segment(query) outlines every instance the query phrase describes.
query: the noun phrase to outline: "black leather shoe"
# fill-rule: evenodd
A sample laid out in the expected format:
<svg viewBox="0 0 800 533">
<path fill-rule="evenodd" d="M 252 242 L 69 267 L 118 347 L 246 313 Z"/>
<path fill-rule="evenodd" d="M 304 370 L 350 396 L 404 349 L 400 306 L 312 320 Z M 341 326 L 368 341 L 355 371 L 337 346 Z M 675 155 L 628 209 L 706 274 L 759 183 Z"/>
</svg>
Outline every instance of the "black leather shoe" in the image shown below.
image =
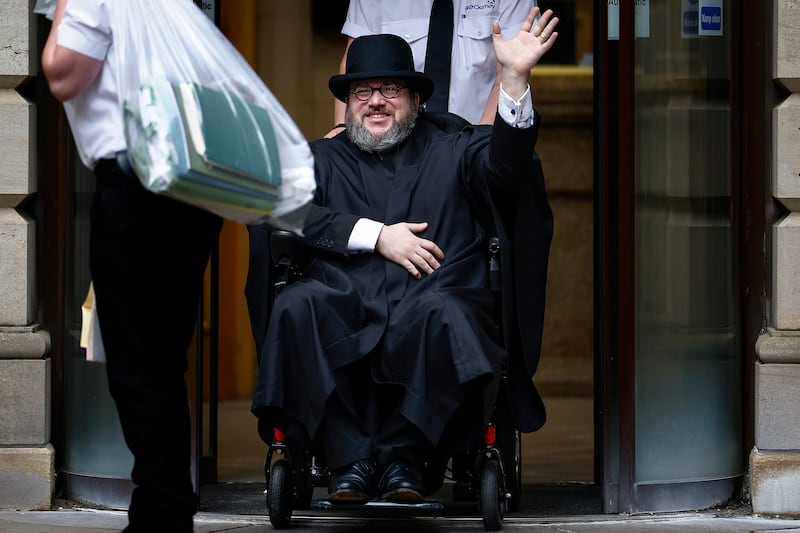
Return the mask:
<svg viewBox="0 0 800 533">
<path fill-rule="evenodd" d="M 333 473 L 328 486 L 329 500 L 334 502 L 351 503 L 361 503 L 366 502 L 369 498 L 370 489 L 374 468 L 372 464 L 367 460 L 361 460 L 340 471 Z"/>
<path fill-rule="evenodd" d="M 399 462 L 394 462 L 385 470 L 379 481 L 379 491 L 384 500 L 396 502 L 416 502 L 423 501 L 424 487 L 420 474 L 412 466 Z"/>
</svg>

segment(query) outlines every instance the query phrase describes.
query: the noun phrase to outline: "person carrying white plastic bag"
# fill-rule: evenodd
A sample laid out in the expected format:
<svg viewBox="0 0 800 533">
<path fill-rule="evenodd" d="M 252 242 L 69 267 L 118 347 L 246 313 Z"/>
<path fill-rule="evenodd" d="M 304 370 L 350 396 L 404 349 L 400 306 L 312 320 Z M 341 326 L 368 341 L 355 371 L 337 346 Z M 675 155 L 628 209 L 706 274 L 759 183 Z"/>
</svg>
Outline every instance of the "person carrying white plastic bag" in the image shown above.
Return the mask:
<svg viewBox="0 0 800 533">
<path fill-rule="evenodd" d="M 223 219 L 206 209 L 146 189 L 136 171 L 130 169 L 122 105 L 127 100 L 120 81 L 129 69 L 153 69 L 154 74 L 167 72 L 157 65 L 156 55 L 183 55 L 175 47 L 192 48 L 192 53 L 202 58 L 205 46 L 230 46 L 219 33 L 202 33 L 207 19 L 190 0 L 57 0 L 52 27 L 42 54 L 42 68 L 53 96 L 62 101 L 81 161 L 95 173 L 97 184 L 91 207 L 89 261 L 106 360 L 109 389 L 116 405 L 125 440 L 135 459 L 131 477 L 135 485 L 129 508 L 127 533 L 161 531 L 184 533 L 193 531 L 193 520 L 198 504 L 191 477 L 190 417 L 185 379 L 188 348 L 193 335 L 206 265 L 219 234 Z M 215 102 L 220 95 L 233 103 L 231 110 L 264 118 L 257 104 L 266 100 L 264 88 L 244 75 L 232 78 L 222 71 L 217 85 L 203 85 L 205 78 L 167 79 L 173 85 L 191 84 L 201 89 L 180 94 L 198 94 Z M 296 150 L 278 148 L 282 178 L 297 168 L 299 174 L 310 172 L 310 161 L 303 156 L 305 143 L 280 128 L 281 119 L 270 109 L 269 114 L 277 144 L 297 139 Z M 158 49 L 141 41 L 168 24 L 186 37 L 174 47 Z M 125 34 L 139 35 L 138 53 L 131 52 L 125 69 L 119 68 L 117 44 Z M 249 184 L 251 176 L 220 174 L 237 188 Z M 257 154 L 243 168 L 252 170 L 258 162 Z M 126 21 L 119 14 L 124 11 L 130 15 Z M 238 92 L 225 87 L 240 86 Z"/>
</svg>

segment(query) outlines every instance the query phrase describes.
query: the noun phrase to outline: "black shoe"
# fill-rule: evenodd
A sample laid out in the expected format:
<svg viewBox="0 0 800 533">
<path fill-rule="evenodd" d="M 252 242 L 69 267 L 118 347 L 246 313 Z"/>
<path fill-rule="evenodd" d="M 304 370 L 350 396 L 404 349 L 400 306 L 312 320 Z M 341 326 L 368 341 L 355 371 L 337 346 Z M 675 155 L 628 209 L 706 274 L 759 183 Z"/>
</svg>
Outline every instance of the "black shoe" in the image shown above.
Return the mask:
<svg viewBox="0 0 800 533">
<path fill-rule="evenodd" d="M 361 460 L 348 467 L 333 474 L 328 486 L 329 500 L 334 502 L 357 503 L 362 503 L 368 501 L 372 478 L 374 471 L 373 465 L 368 460 Z"/>
<path fill-rule="evenodd" d="M 384 500 L 396 502 L 419 502 L 424 500 L 424 486 L 420 475 L 412 466 L 399 462 L 394 462 L 385 470 L 379 482 L 379 491 Z"/>
</svg>

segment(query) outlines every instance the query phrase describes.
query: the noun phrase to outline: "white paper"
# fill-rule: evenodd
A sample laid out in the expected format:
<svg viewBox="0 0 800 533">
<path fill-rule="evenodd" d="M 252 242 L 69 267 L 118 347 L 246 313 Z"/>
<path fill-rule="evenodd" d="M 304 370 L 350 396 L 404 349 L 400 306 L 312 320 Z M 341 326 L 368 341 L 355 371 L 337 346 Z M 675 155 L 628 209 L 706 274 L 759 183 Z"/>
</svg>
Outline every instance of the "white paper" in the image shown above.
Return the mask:
<svg viewBox="0 0 800 533">
<path fill-rule="evenodd" d="M 634 32 L 635 38 L 650 38 L 650 0 L 637 0 L 634 9 Z M 608 0 L 608 40 L 619 40 L 619 15 L 620 4 L 619 0 Z"/>
</svg>

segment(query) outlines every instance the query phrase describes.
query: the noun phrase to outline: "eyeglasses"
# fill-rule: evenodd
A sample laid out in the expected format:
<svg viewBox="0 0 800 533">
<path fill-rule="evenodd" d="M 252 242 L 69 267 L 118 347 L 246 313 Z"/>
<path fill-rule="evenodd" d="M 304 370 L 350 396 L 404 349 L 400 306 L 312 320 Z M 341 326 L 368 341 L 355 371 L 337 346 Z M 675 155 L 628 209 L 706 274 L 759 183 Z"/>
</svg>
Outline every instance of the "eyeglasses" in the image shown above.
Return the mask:
<svg viewBox="0 0 800 533">
<path fill-rule="evenodd" d="M 353 94 L 359 101 L 368 101 L 376 90 L 386 99 L 394 99 L 400 91 L 408 87 L 399 87 L 394 84 L 383 84 L 378 87 L 372 87 L 368 85 L 359 85 L 353 91 L 349 91 L 349 94 Z"/>
</svg>

